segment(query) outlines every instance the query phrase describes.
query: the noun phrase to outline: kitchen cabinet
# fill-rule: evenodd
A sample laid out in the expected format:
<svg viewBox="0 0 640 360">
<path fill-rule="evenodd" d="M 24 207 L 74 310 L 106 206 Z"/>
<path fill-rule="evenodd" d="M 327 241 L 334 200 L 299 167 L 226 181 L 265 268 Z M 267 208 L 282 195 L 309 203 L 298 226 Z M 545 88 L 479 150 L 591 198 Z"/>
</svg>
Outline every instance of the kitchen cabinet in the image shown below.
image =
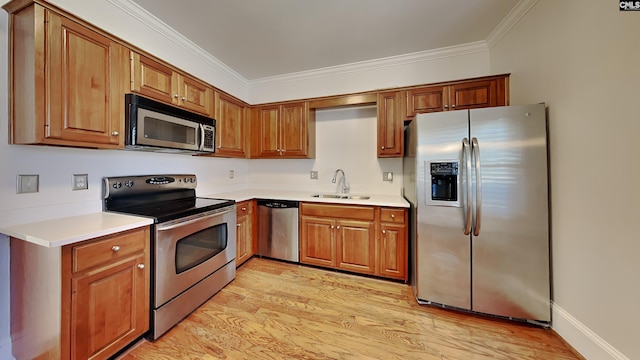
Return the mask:
<svg viewBox="0 0 640 360">
<path fill-rule="evenodd" d="M 466 109 L 486 107 L 503 106 L 507 105 L 508 101 L 507 89 L 508 85 L 508 77 L 503 75 L 501 76 L 490 77 L 437 85 L 413 88 L 405 90 L 405 97 L 406 101 L 404 119 L 412 119 L 416 114 L 423 113 Z"/>
<path fill-rule="evenodd" d="M 306 264 L 399 280 L 407 282 L 408 278 L 408 252 L 407 209 L 387 207 L 313 203 L 300 203 L 300 262 Z"/>
<path fill-rule="evenodd" d="M 232 97 L 220 92 L 216 91 L 215 96 L 216 141 L 216 150 L 215 155 L 227 157 L 244 158 L 248 156 L 247 146 L 248 130 L 247 114 L 250 113 L 248 106 L 244 103 Z"/>
<path fill-rule="evenodd" d="M 407 209 L 397 208 L 386 208 L 382 207 L 380 211 L 380 240 L 378 244 L 378 266 L 377 275 L 384 277 L 407 281 L 408 279 L 408 241 L 407 220 L 408 218 Z"/>
<path fill-rule="evenodd" d="M 374 275 L 376 267 L 375 260 L 376 247 L 375 224 L 375 208 L 367 206 L 337 205 L 302 203 L 300 211 L 301 216 L 300 239 L 300 262 L 307 264 L 339 269 L 358 273 Z"/>
<path fill-rule="evenodd" d="M 127 49 L 97 29 L 63 15 L 54 8 L 47 8 L 40 4 L 13 1 L 3 6 L 10 16 L 10 144 L 36 144 L 99 148 L 122 148 L 124 144 L 123 130 L 124 96 L 127 79 Z"/>
<path fill-rule="evenodd" d="M 149 330 L 150 280 L 150 260 L 149 227 L 144 227 L 56 248 L 50 248 L 11 238 L 11 329 L 13 354 L 17 358 L 104 359 L 113 355 L 143 335 Z"/>
<path fill-rule="evenodd" d="M 315 158 L 315 110 L 309 108 L 308 102 L 296 102 L 292 103 L 265 105 L 254 108 L 251 127 L 252 135 L 251 158 Z"/>
<path fill-rule="evenodd" d="M 167 65 L 148 57 L 134 51 L 130 51 L 131 73 L 131 91 L 154 99 L 165 103 L 184 108 L 191 111 L 196 112 L 209 117 L 213 117 L 214 113 L 214 88 L 198 80 Z"/>
<path fill-rule="evenodd" d="M 391 91 L 378 93 L 377 108 L 377 152 L 379 158 L 388 157 L 402 157 L 404 152 L 403 137 L 404 139 L 404 118 L 401 114 L 402 106 L 402 95 L 401 91 Z"/>
<path fill-rule="evenodd" d="M 247 200 L 249 201 L 238 202 L 236 205 L 237 225 L 236 230 L 236 266 L 238 267 L 248 260 L 256 253 L 257 245 L 256 241 L 257 222 L 255 218 L 257 215 L 256 206 L 256 200 Z"/>
</svg>

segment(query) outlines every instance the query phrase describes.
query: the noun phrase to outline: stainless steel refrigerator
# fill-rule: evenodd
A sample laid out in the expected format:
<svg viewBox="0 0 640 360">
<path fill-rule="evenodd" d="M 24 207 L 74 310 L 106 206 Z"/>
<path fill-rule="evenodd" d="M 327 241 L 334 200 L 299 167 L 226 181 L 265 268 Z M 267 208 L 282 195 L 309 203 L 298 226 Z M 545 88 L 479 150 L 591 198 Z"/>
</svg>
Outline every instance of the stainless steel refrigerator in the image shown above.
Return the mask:
<svg viewBox="0 0 640 360">
<path fill-rule="evenodd" d="M 551 319 L 550 306 L 550 273 L 547 144 L 546 112 L 544 104 L 536 104 L 443 112 L 417 115 L 405 130 L 404 195 L 411 204 L 411 235 L 412 269 L 411 280 L 418 303 L 432 304 L 548 325 Z"/>
</svg>

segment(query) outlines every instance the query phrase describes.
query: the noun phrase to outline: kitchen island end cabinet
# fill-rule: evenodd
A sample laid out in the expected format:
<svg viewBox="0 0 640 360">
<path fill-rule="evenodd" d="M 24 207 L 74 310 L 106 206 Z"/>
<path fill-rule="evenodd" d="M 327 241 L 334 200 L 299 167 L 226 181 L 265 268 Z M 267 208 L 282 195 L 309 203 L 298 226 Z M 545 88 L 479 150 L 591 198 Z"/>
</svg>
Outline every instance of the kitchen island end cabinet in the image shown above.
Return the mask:
<svg viewBox="0 0 640 360">
<path fill-rule="evenodd" d="M 371 206 L 311 203 L 300 203 L 300 262 L 306 264 L 348 271 L 357 273 L 407 281 L 408 277 L 408 238 L 406 209 Z"/>
<path fill-rule="evenodd" d="M 46 247 L 11 237 L 11 276 L 11 333 L 13 354 L 16 359 L 107 359 L 149 331 L 150 279 L 150 248 L 149 227 L 143 227 L 60 247 Z"/>
</svg>

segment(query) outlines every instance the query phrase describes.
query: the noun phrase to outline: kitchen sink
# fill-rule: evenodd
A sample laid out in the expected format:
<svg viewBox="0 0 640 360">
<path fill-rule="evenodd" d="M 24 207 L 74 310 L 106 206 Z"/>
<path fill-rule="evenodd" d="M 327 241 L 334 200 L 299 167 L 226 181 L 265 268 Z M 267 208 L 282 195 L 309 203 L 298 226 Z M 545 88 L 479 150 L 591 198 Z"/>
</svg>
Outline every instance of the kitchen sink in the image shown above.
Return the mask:
<svg viewBox="0 0 640 360">
<path fill-rule="evenodd" d="M 317 198 L 342 199 L 363 200 L 371 199 L 370 198 L 370 196 L 364 195 L 359 195 L 337 194 L 315 194 L 311 196 Z"/>
</svg>

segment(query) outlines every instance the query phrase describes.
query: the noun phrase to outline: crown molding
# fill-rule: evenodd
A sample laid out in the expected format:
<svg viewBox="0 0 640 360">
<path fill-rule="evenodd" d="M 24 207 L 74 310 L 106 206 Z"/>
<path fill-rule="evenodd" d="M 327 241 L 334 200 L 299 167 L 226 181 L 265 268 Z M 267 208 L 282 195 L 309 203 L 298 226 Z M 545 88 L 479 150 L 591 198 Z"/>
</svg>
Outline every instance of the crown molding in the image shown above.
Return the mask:
<svg viewBox="0 0 640 360">
<path fill-rule="evenodd" d="M 493 47 L 526 13 L 536 4 L 538 0 L 520 0 L 519 2 L 496 27 L 488 36 L 486 40 L 487 45 L 489 49 Z"/>
<path fill-rule="evenodd" d="M 436 49 L 382 58 L 322 68 L 263 78 L 248 81 L 249 88 L 253 87 L 307 80 L 317 78 L 364 71 L 428 61 L 445 58 L 488 51 L 488 48 L 485 41 L 476 42 Z"/>
<path fill-rule="evenodd" d="M 239 82 L 246 88 L 248 85 L 248 80 L 244 77 L 187 38 L 135 3 L 130 0 L 106 0 L 110 3 L 136 19 L 153 31 L 159 34 L 189 52 L 214 68 L 226 74 L 230 77 Z"/>
</svg>

